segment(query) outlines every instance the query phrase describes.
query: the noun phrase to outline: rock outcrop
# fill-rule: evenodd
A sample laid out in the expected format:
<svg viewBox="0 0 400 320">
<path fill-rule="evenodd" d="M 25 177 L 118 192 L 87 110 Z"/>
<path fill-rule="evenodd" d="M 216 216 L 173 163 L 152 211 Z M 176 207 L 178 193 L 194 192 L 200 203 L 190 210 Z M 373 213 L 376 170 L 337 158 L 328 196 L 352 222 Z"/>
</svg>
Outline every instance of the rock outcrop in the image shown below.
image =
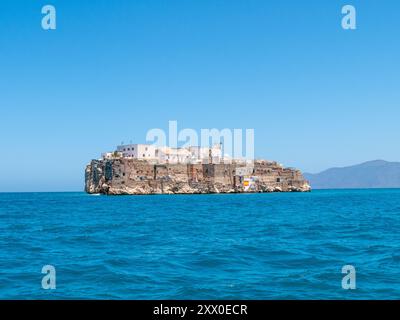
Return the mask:
<svg viewBox="0 0 400 320">
<path fill-rule="evenodd" d="M 310 191 L 310 186 L 299 170 L 283 167 L 277 163 L 263 160 L 256 160 L 251 167 L 243 163 L 195 164 L 153 164 L 146 161 L 129 158 L 116 158 L 114 159 L 94 160 L 86 167 L 85 176 L 85 192 L 93 194 L 122 195 L 157 194 L 197 194 L 220 193 L 265 192 L 303 192 Z"/>
</svg>

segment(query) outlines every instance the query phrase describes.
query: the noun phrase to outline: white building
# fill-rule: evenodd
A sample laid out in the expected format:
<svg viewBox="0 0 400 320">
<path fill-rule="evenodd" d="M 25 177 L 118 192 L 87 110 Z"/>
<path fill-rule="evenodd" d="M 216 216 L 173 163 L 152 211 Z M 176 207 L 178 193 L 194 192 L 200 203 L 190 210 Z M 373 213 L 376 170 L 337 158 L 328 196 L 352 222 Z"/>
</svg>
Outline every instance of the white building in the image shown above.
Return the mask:
<svg viewBox="0 0 400 320">
<path fill-rule="evenodd" d="M 121 153 L 124 157 L 139 159 L 146 159 L 144 160 L 151 159 L 155 159 L 156 157 L 156 150 L 155 146 L 146 144 L 129 144 L 127 145 L 123 145 L 117 146 L 117 151 Z"/>
<path fill-rule="evenodd" d="M 158 160 L 159 163 L 190 163 L 191 161 L 191 154 L 188 149 L 184 148 L 182 148 L 160 147 L 156 149 L 156 156 Z"/>
<path fill-rule="evenodd" d="M 121 154 L 123 153 L 117 152 L 105 152 L 107 153 L 102 153 L 101 157 L 103 158 L 101 159 L 112 159 L 124 156 Z"/>
<path fill-rule="evenodd" d="M 222 159 L 222 154 L 221 145 L 219 144 L 215 144 L 212 148 L 206 147 L 192 146 L 188 148 L 188 149 L 191 154 L 192 163 L 206 163 L 210 162 L 210 158 L 213 163 L 219 163 Z"/>
<path fill-rule="evenodd" d="M 194 146 L 182 148 L 161 147 L 157 147 L 153 145 L 143 144 L 129 144 L 125 145 L 121 145 L 117 146 L 117 152 L 123 156 L 122 157 L 146 160 L 153 160 L 159 163 L 210 163 L 210 156 L 213 163 L 219 163 L 222 158 L 222 152 L 221 147 L 218 143 L 211 148 L 205 147 Z M 111 157 L 111 153 L 106 155 Z"/>
<path fill-rule="evenodd" d="M 209 148 L 206 148 L 198 146 L 192 146 L 188 148 L 188 149 L 191 155 L 191 159 L 193 163 L 199 163 L 203 162 L 208 159 L 209 159 Z"/>
</svg>

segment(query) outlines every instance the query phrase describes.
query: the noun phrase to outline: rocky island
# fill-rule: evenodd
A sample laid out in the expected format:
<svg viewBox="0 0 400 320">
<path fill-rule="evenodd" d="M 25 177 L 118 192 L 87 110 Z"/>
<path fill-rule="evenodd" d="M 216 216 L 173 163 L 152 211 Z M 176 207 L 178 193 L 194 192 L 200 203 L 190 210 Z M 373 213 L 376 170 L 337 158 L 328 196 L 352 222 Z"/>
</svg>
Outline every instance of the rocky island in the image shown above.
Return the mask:
<svg viewBox="0 0 400 320">
<path fill-rule="evenodd" d="M 101 159 L 92 161 L 87 165 L 85 173 L 85 192 L 92 194 L 121 195 L 166 194 L 198 194 L 221 193 L 266 192 L 303 192 L 310 191 L 310 186 L 298 169 L 286 168 L 274 161 L 258 160 L 249 163 L 237 161 L 213 163 L 211 157 L 209 163 L 167 163 L 156 162 L 150 159 L 147 160 L 116 153 L 111 155 L 106 155 Z"/>
</svg>

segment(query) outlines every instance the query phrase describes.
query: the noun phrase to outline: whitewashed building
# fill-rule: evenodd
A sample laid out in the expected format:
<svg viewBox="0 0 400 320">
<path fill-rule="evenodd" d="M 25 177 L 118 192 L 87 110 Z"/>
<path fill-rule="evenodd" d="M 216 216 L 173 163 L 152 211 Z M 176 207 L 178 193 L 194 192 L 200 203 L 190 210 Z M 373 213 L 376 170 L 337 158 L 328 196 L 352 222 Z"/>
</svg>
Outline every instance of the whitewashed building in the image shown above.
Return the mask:
<svg viewBox="0 0 400 320">
<path fill-rule="evenodd" d="M 211 148 L 195 146 L 178 148 L 173 148 L 165 146 L 163 147 L 157 147 L 153 145 L 143 144 L 128 144 L 126 145 L 121 145 L 117 146 L 117 151 L 122 157 L 153 161 L 163 164 L 164 163 L 209 163 L 210 159 L 214 163 L 219 163 L 222 158 L 222 153 L 221 147 L 218 143 Z M 107 154 L 108 157 L 112 157 L 112 154 Z"/>
<path fill-rule="evenodd" d="M 191 155 L 188 149 L 184 148 L 183 148 L 158 147 L 156 151 L 156 156 L 157 158 L 159 163 L 190 163 L 191 161 Z"/>
<path fill-rule="evenodd" d="M 156 157 L 156 150 L 155 146 L 146 144 L 126 144 L 128 145 L 123 145 L 117 146 L 117 151 L 121 153 L 123 157 L 148 160 L 155 159 Z"/>
<path fill-rule="evenodd" d="M 114 151 L 116 152 L 108 152 L 102 153 L 101 158 L 105 160 L 108 159 L 113 159 L 124 156 L 121 154 L 123 153 L 118 152 Z"/>
<path fill-rule="evenodd" d="M 219 163 L 222 159 L 222 153 L 221 146 L 220 144 L 216 144 L 211 148 L 207 147 L 193 146 L 189 147 L 188 149 L 191 155 L 191 159 L 192 163 L 206 163 L 210 162 L 210 158 L 213 163 Z"/>
</svg>

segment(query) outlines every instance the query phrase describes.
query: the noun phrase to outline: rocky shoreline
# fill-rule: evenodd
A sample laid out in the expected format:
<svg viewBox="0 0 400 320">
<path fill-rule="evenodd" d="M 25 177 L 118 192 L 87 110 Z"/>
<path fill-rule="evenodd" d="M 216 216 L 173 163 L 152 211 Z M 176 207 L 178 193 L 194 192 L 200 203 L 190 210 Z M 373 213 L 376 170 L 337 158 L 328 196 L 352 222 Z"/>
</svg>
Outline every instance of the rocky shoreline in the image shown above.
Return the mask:
<svg viewBox="0 0 400 320">
<path fill-rule="evenodd" d="M 263 160 L 257 160 L 250 166 L 243 163 L 193 164 L 155 164 L 147 161 L 127 158 L 116 158 L 112 159 L 93 160 L 87 166 L 85 172 L 85 191 L 90 194 L 123 195 L 170 194 L 200 194 L 225 193 L 285 192 L 307 192 L 311 190 L 310 186 L 298 169 L 285 168 L 275 162 Z"/>
</svg>

